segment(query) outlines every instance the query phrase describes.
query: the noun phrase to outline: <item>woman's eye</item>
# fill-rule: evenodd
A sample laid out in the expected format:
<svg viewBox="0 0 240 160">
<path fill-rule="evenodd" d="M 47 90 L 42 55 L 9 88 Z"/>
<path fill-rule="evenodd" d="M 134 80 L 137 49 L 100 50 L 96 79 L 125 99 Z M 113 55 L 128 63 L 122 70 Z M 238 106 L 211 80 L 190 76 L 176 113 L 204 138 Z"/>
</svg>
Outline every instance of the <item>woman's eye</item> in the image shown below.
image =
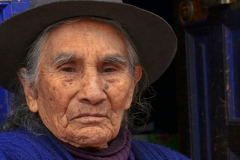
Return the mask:
<svg viewBox="0 0 240 160">
<path fill-rule="evenodd" d="M 74 72 L 76 70 L 74 68 L 70 67 L 67 67 L 60 69 L 65 72 Z"/>
<path fill-rule="evenodd" d="M 112 72 L 116 70 L 113 68 L 106 68 L 105 67 L 104 72 Z"/>
</svg>

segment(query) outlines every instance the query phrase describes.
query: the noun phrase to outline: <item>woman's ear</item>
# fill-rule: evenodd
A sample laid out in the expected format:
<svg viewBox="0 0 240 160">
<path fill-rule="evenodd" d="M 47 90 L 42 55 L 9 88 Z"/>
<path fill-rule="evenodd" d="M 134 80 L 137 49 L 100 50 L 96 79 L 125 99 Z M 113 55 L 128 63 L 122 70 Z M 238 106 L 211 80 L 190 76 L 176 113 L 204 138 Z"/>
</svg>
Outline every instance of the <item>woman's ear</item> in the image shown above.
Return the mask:
<svg viewBox="0 0 240 160">
<path fill-rule="evenodd" d="M 138 65 L 138 66 L 135 67 L 134 80 L 134 84 L 136 87 L 137 82 L 138 83 L 142 76 L 142 67 Z"/>
<path fill-rule="evenodd" d="M 25 79 L 26 78 L 21 75 L 23 74 L 20 74 L 19 77 L 21 83 L 23 87 L 24 93 L 26 98 L 27 104 L 30 110 L 30 111 L 35 113 L 38 112 L 37 97 L 37 92 L 35 91 L 34 84 L 30 82 L 29 82 Z M 21 68 L 20 72 L 24 74 L 27 72 L 26 68 Z"/>
</svg>

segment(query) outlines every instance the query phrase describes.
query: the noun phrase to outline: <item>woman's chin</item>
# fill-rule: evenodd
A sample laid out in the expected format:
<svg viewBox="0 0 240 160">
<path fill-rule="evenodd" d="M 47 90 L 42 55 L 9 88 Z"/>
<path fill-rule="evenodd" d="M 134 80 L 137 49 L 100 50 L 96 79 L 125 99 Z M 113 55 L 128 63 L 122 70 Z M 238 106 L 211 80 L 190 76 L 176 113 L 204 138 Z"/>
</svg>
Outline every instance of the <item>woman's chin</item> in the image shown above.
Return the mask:
<svg viewBox="0 0 240 160">
<path fill-rule="evenodd" d="M 85 142 L 85 139 L 83 143 L 83 140 L 79 140 L 81 141 L 77 143 L 68 142 L 73 146 L 74 146 L 78 148 L 81 148 L 87 150 L 100 150 L 104 149 L 108 147 L 108 140 L 103 140 L 101 141 L 93 139 L 87 139 Z"/>
<path fill-rule="evenodd" d="M 115 138 L 117 134 L 116 133 L 112 133 L 112 131 L 108 129 L 104 129 L 99 127 L 87 127 L 81 129 L 76 133 L 72 133 L 71 136 L 65 136 L 68 137 L 72 137 L 72 139 L 67 139 L 67 143 L 68 143 L 76 147 L 85 149 L 86 150 L 101 150 L 108 147 L 108 142 Z"/>
</svg>

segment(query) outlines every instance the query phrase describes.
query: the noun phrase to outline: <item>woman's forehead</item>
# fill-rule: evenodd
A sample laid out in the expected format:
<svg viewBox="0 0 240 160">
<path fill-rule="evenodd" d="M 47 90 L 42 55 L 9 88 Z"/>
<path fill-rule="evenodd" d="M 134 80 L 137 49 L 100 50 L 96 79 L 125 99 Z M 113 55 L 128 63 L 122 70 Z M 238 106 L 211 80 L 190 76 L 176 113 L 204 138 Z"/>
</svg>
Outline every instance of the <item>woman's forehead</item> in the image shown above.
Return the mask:
<svg viewBox="0 0 240 160">
<path fill-rule="evenodd" d="M 67 22 L 62 24 L 57 26 L 57 27 L 51 29 L 50 36 L 52 35 L 56 36 L 58 34 L 67 33 L 71 34 L 73 31 L 74 29 L 75 33 L 77 31 L 86 35 L 87 34 L 92 31 L 98 31 L 103 34 L 106 32 L 110 33 L 117 36 L 122 37 L 122 36 L 118 28 L 110 24 L 108 24 L 108 22 L 101 21 L 97 19 L 87 18 L 82 18 L 78 20 L 71 22 Z"/>
<path fill-rule="evenodd" d="M 89 19 L 83 19 L 85 20 L 78 21 L 70 24 L 66 24 L 59 27 L 53 30 L 50 34 L 46 42 L 45 43 L 43 52 L 46 52 L 47 57 L 54 61 L 64 59 L 64 61 L 71 57 L 70 59 L 77 58 L 85 58 L 89 56 L 94 56 L 101 59 L 105 59 L 125 62 L 127 58 L 128 60 L 128 55 L 127 46 L 125 41 L 118 30 L 112 26 L 100 21 Z M 111 57 L 118 57 L 116 58 L 109 58 Z"/>
</svg>

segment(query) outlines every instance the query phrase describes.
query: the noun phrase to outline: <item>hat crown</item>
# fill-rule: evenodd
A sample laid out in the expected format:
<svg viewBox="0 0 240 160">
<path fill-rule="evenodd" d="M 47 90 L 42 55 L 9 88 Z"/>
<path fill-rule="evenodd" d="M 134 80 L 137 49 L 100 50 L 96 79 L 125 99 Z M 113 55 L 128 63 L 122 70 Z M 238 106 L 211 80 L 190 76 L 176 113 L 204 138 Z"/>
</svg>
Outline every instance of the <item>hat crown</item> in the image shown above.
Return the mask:
<svg viewBox="0 0 240 160">
<path fill-rule="evenodd" d="M 30 9 L 33 8 L 47 4 L 55 2 L 72 1 L 94 1 L 107 2 L 122 3 L 123 3 L 122 0 L 32 0 L 30 5 Z"/>
</svg>

